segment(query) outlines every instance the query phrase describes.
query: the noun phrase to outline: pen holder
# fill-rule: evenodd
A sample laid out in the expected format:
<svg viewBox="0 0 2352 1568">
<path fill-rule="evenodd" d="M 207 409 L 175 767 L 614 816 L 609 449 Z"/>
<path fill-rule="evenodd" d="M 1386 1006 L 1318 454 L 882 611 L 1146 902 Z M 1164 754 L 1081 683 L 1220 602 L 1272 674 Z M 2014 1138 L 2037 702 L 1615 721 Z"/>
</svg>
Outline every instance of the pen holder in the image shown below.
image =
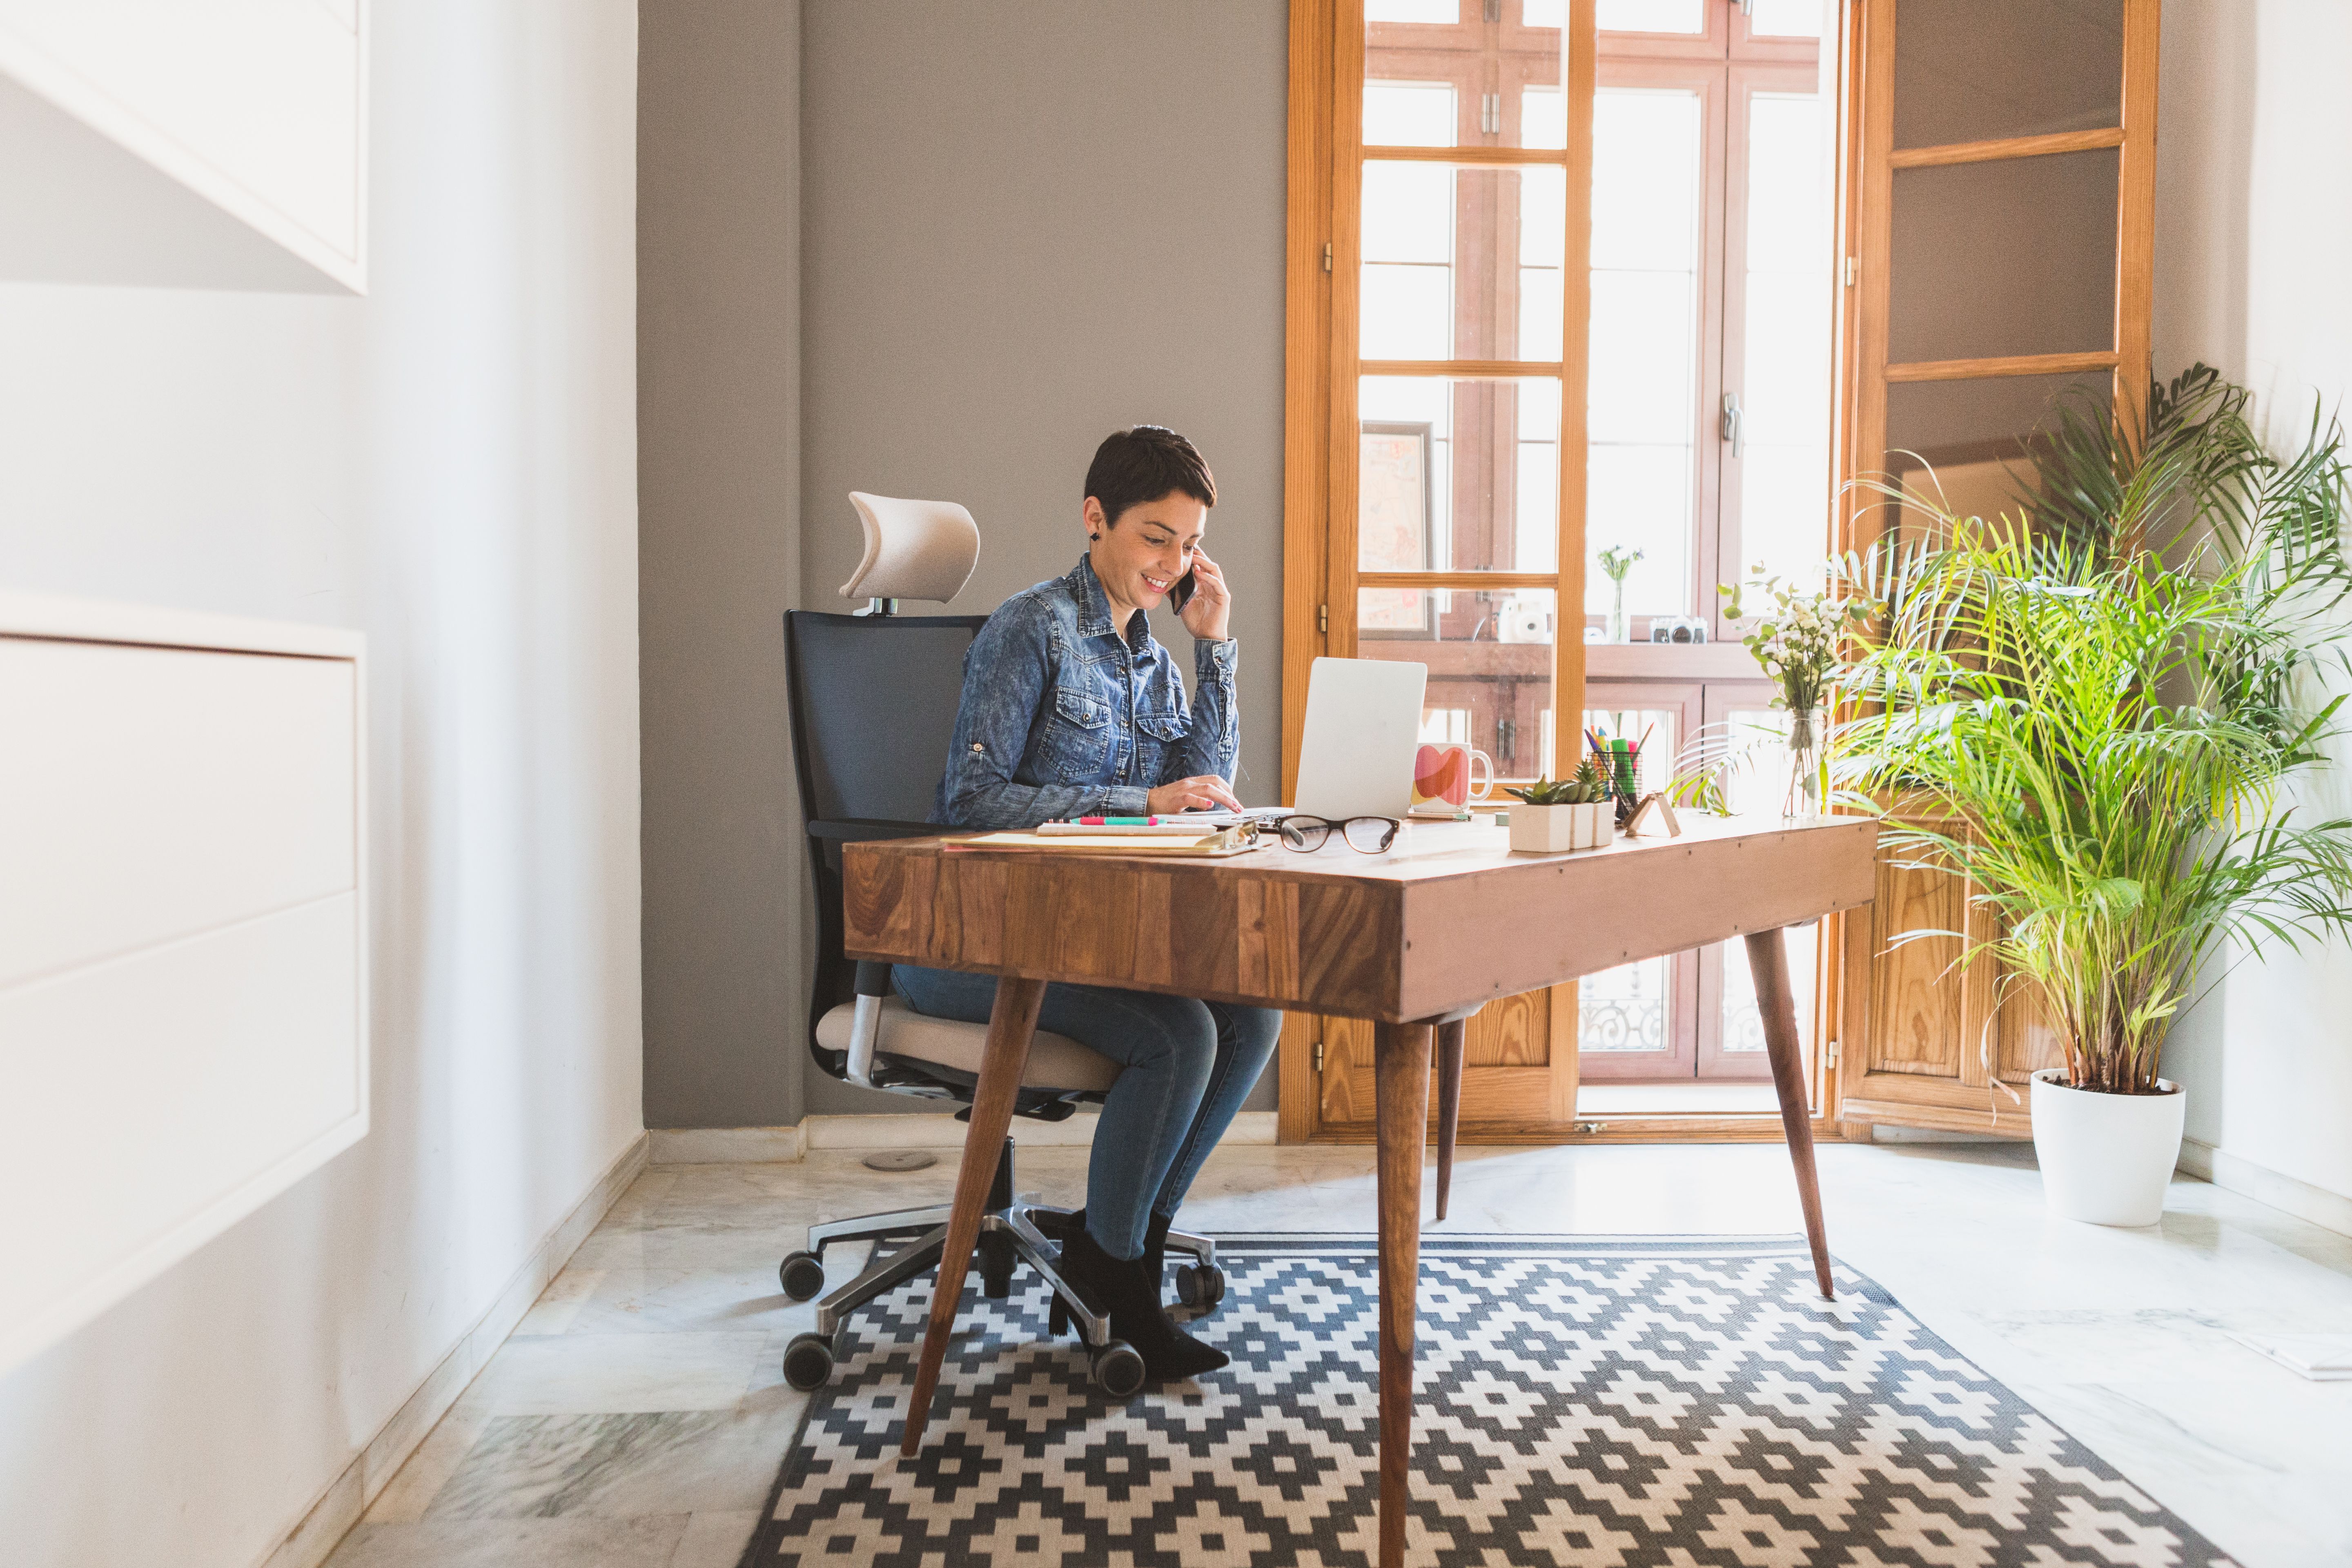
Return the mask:
<svg viewBox="0 0 2352 1568">
<path fill-rule="evenodd" d="M 1591 753 L 1602 776 L 1609 785 L 1614 821 L 1620 827 L 1626 822 L 1639 797 L 1639 769 L 1641 748 L 1637 742 L 1628 742 L 1622 752 L 1594 747 Z"/>
</svg>

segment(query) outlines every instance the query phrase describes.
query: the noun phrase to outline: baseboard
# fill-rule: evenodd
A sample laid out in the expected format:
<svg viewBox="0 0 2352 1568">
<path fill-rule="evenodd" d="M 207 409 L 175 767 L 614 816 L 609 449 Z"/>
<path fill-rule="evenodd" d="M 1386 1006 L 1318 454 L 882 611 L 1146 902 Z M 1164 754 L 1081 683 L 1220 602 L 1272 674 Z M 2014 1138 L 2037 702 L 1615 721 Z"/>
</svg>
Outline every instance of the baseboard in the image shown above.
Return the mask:
<svg viewBox="0 0 2352 1568">
<path fill-rule="evenodd" d="M 2177 1169 L 2337 1233 L 2352 1237 L 2352 1198 L 2269 1169 L 2220 1147 L 2184 1138 Z"/>
<path fill-rule="evenodd" d="M 650 1163 L 663 1165 L 723 1163 L 791 1163 L 803 1159 L 808 1152 L 908 1149 L 961 1150 L 967 1126 L 950 1113 L 812 1115 L 794 1126 L 776 1128 L 656 1130 L 650 1132 Z M 1012 1133 L 1017 1143 L 1030 1147 L 1090 1147 L 1099 1117 L 1088 1110 L 1056 1123 L 1016 1119 Z M 1231 1145 L 1270 1145 L 1277 1142 L 1277 1113 L 1244 1111 L 1237 1116 L 1222 1142 Z"/>
<path fill-rule="evenodd" d="M 709 1163 L 797 1163 L 806 1154 L 805 1121 L 791 1126 L 719 1129 L 649 1130 L 650 1163 L 656 1166 Z M 919 1120 L 915 1118 L 887 1118 L 890 1120 Z"/>
<path fill-rule="evenodd" d="M 648 1162 L 651 1140 L 642 1132 L 607 1168 L 565 1217 L 550 1229 L 488 1308 L 409 1397 L 331 1482 L 275 1549 L 263 1557 L 260 1568 L 319 1568 L 449 1408 Z"/>
</svg>

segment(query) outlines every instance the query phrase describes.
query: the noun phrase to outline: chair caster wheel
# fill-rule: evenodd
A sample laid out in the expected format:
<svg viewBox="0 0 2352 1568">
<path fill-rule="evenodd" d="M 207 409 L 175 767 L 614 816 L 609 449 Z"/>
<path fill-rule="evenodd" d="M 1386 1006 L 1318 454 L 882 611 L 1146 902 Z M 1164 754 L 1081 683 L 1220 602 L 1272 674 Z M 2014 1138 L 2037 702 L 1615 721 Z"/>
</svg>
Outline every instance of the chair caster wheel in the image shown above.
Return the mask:
<svg viewBox="0 0 2352 1568">
<path fill-rule="evenodd" d="M 793 1252 L 782 1260 L 779 1271 L 780 1282 L 784 1294 L 797 1303 L 813 1300 L 822 1293 L 825 1283 L 825 1273 L 821 1258 L 816 1255 L 804 1250 Z"/>
<path fill-rule="evenodd" d="M 1226 1276 L 1222 1268 L 1214 1265 L 1183 1265 L 1177 1268 L 1176 1278 L 1178 1298 L 1182 1304 L 1203 1313 L 1213 1310 L 1223 1300 L 1226 1289 Z"/>
<path fill-rule="evenodd" d="M 1115 1399 L 1127 1399 L 1140 1391 L 1146 1380 L 1146 1369 L 1140 1354 L 1124 1342 L 1113 1340 L 1090 1356 L 1090 1373 L 1093 1383 Z"/>
<path fill-rule="evenodd" d="M 834 1353 L 829 1338 L 814 1333 L 804 1333 L 795 1337 L 788 1345 L 782 1360 L 782 1372 L 787 1384 L 795 1390 L 810 1392 L 821 1387 L 829 1380 L 834 1365 Z"/>
</svg>

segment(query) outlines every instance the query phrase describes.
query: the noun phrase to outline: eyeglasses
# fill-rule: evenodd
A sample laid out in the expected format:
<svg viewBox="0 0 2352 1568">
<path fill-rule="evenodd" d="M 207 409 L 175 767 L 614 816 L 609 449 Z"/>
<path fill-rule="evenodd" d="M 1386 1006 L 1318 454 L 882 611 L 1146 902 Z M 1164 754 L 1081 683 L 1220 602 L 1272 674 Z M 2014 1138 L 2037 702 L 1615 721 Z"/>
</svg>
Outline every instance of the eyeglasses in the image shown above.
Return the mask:
<svg viewBox="0 0 2352 1568">
<path fill-rule="evenodd" d="M 1367 854 L 1381 854 L 1391 847 L 1402 825 L 1398 819 L 1369 816 L 1354 816 L 1337 823 L 1303 813 L 1280 818 L 1274 823 L 1286 847 L 1307 853 L 1322 847 L 1335 826 L 1349 847 Z"/>
<path fill-rule="evenodd" d="M 1216 848 L 1255 847 L 1268 833 L 1276 833 L 1286 848 L 1309 853 L 1323 847 L 1335 826 L 1350 847 L 1368 854 L 1380 854 L 1391 847 L 1402 823 L 1396 819 L 1376 816 L 1356 816 L 1337 823 L 1313 816 L 1295 815 L 1278 818 L 1251 818 L 1237 822 L 1217 832 L 1207 842 Z"/>
</svg>

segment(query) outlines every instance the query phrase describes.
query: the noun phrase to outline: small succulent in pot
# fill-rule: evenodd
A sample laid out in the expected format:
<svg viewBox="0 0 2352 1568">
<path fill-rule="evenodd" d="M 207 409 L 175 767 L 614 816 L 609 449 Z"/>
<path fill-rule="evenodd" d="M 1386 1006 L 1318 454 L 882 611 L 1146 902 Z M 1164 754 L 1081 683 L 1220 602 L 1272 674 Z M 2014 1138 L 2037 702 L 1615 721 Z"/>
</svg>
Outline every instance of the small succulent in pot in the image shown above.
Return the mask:
<svg viewBox="0 0 2352 1568">
<path fill-rule="evenodd" d="M 1530 805 L 1542 806 L 1597 804 L 1609 799 L 1609 790 L 1605 781 L 1591 760 L 1587 758 L 1571 777 L 1560 780 L 1542 778 L 1527 786 L 1507 786 L 1506 793 Z"/>
<path fill-rule="evenodd" d="M 1507 786 L 1506 793 L 1528 805 L 1535 806 L 1549 806 L 1581 804 L 1583 800 L 1578 782 L 1574 779 L 1556 780 L 1541 778 L 1528 786 Z"/>
</svg>

